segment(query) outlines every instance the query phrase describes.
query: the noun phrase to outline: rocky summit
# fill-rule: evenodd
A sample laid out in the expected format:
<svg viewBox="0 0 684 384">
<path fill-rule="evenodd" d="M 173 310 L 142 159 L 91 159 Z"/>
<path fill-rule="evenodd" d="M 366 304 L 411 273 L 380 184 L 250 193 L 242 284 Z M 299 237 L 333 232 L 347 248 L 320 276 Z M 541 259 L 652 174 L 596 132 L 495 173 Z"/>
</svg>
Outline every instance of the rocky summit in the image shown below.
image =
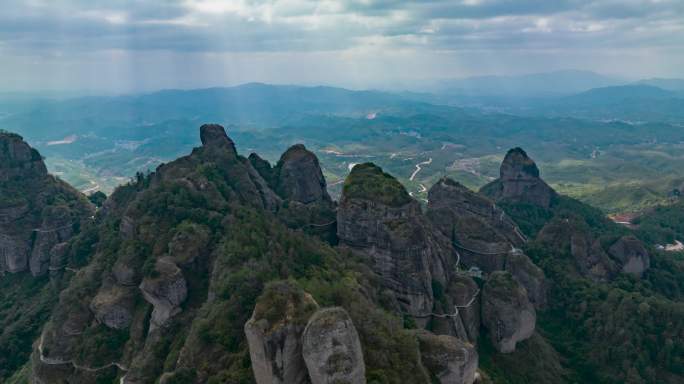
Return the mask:
<svg viewBox="0 0 684 384">
<path fill-rule="evenodd" d="M 540 177 L 540 172 L 536 164 L 527 154 L 522 148 L 514 148 L 508 151 L 500 167 L 500 175 L 498 179 L 482 187 L 481 191 L 486 195 L 496 201 L 512 202 L 517 203 L 527 203 L 545 208 L 549 208 L 554 201 L 557 195 L 555 191 L 544 182 Z"/>
<path fill-rule="evenodd" d="M 64 268 L 66 264 L 65 254 L 68 250 L 68 242 L 94 214 L 94 208 L 85 197 L 62 181 L 48 174 L 41 155 L 24 141 L 20 135 L 0 131 L 0 272 L 17 273 L 29 270 L 33 276 L 42 276 L 51 271 L 58 271 Z"/>
</svg>

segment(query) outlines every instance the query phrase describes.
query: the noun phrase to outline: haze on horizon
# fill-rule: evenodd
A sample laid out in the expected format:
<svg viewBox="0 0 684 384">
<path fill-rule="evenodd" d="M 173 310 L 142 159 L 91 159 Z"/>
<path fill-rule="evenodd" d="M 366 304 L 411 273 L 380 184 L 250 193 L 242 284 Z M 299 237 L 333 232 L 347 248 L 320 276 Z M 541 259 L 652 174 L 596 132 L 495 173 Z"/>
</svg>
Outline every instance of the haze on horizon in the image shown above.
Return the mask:
<svg viewBox="0 0 684 384">
<path fill-rule="evenodd" d="M 684 0 L 569 0 L 547 1 L 523 0 L 432 0 L 428 1 L 364 0 L 317 1 L 313 0 L 214 0 L 86 1 L 4 0 L 0 20 L 0 92 L 53 90 L 66 91 L 131 92 L 171 88 L 194 88 L 240 84 L 255 81 L 280 84 L 325 84 L 356 88 L 409 88 L 423 81 L 493 74 L 512 75 L 568 69 L 589 70 L 628 79 L 652 77 L 684 77 Z"/>
</svg>

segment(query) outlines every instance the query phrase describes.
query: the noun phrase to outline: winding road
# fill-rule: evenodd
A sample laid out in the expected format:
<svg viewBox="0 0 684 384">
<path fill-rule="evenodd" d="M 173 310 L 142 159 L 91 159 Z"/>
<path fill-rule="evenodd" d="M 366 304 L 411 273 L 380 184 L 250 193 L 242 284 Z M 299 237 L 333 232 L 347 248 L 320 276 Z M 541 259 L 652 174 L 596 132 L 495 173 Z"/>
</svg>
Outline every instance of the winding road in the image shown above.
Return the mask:
<svg viewBox="0 0 684 384">
<path fill-rule="evenodd" d="M 412 174 L 409 179 L 411 181 L 413 181 L 417 174 L 421 171 L 422 167 L 420 166 L 424 165 L 428 165 L 432 163 L 433 159 L 431 158 L 429 158 L 429 160 L 421 162 L 415 165 L 416 169 Z"/>
</svg>

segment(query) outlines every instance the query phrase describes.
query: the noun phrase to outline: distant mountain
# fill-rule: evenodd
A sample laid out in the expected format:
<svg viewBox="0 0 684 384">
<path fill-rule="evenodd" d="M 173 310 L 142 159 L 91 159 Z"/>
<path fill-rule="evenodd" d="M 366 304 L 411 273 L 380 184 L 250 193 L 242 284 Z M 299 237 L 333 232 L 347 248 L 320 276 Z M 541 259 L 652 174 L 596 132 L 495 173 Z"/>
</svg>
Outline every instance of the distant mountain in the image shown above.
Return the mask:
<svg viewBox="0 0 684 384">
<path fill-rule="evenodd" d="M 590 71 L 572 70 L 557 71 L 516 76 L 485 76 L 446 80 L 435 85 L 432 91 L 441 93 L 475 95 L 527 97 L 540 96 L 551 96 L 568 95 L 585 91 L 594 88 L 610 86 L 624 83 L 620 79 L 602 75 Z"/>
<path fill-rule="evenodd" d="M 658 121 L 681 123 L 684 119 L 684 98 L 680 94 L 657 87 L 648 85 L 623 85 L 597 88 L 573 95 L 543 103 L 536 107 L 537 113 L 553 116 L 563 116 L 602 120 L 622 120 L 635 122 Z"/>
<path fill-rule="evenodd" d="M 111 97 L 89 97 L 58 101 L 44 100 L 22 108 L 18 111 L 11 110 L 3 111 L 7 115 L 0 122 L 2 128 L 18 132 L 32 140 L 58 140 L 68 135 L 87 132 L 100 136 L 120 136 L 128 139 L 132 130 L 142 133 L 151 129 L 149 127 L 162 122 L 182 119 L 219 121 L 225 124 L 242 124 L 265 128 L 295 121 L 306 115 L 315 114 L 360 117 L 383 110 L 391 109 L 397 112 L 423 111 L 435 107 L 394 94 L 376 91 L 356 91 L 331 87 L 308 87 L 272 85 L 252 83 L 234 87 L 187 90 L 166 90 L 148 94 Z"/>
<path fill-rule="evenodd" d="M 656 86 L 665 90 L 673 91 L 684 92 L 684 79 L 657 78 L 651 78 L 638 81 L 636 84 Z"/>
</svg>

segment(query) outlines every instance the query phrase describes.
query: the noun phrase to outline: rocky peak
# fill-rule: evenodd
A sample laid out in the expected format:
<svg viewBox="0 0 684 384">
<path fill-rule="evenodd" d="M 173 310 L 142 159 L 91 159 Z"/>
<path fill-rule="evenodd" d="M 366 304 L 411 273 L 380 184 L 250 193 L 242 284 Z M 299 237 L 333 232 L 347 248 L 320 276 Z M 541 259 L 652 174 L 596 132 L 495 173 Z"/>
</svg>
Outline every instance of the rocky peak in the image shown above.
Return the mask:
<svg viewBox="0 0 684 384">
<path fill-rule="evenodd" d="M 509 150 L 504 159 L 500 168 L 500 178 L 482 187 L 481 192 L 496 201 L 501 201 L 519 203 L 525 203 L 539 206 L 543 208 L 549 208 L 557 196 L 556 192 L 541 179 L 539 170 L 535 162 L 529 157 L 525 151 L 520 148 L 514 148 Z"/>
<path fill-rule="evenodd" d="M 539 179 L 540 173 L 536 164 L 521 147 L 516 147 L 508 151 L 500 167 L 500 178 L 504 180 L 531 179 Z"/>
<path fill-rule="evenodd" d="M 205 124 L 200 127 L 200 138 L 203 146 L 208 147 L 226 147 L 230 149 L 234 154 L 236 151 L 234 143 L 227 135 L 224 128 L 220 125 L 216 124 Z"/>
<path fill-rule="evenodd" d="M 364 163 L 354 166 L 344 183 L 342 199 L 360 199 L 372 201 L 391 207 L 396 207 L 416 203 L 409 195 L 400 182 L 373 163 Z"/>
<path fill-rule="evenodd" d="M 434 228 L 421 211 L 419 203 L 411 198 L 401 184 L 394 178 L 372 163 L 366 163 L 354 167 L 346 180 L 337 214 L 337 231 L 340 244 L 369 256 L 373 270 L 381 277 L 385 285 L 396 297 L 398 309 L 426 322 L 433 308 L 434 300 L 432 285 L 433 281 L 445 286 L 458 257 L 447 238 Z"/>
<path fill-rule="evenodd" d="M 273 180 L 277 185 L 276 189 L 283 198 L 299 202 L 305 204 L 316 202 L 324 202 L 331 203 L 332 201 L 326 190 L 326 182 L 324 177 L 318 160 L 314 153 L 306 149 L 303 144 L 297 144 L 290 147 L 281 157 L 275 168 L 277 180 Z"/>
<path fill-rule="evenodd" d="M 47 176 L 47 170 L 40 154 L 26 143 L 20 135 L 0 130 L 0 181 L 6 181 L 10 179 L 19 177 L 24 178 L 35 176 Z"/>
<path fill-rule="evenodd" d="M 64 267 L 65 244 L 74 234 L 74 228 L 80 227 L 77 223 L 90 218 L 94 212 L 92 206 L 85 197 L 65 183 L 49 175 L 40 154 L 23 141 L 22 137 L 16 134 L 0 131 L 0 272 L 20 272 L 29 268 L 34 276 L 47 274 L 49 270 L 57 271 Z"/>
</svg>

